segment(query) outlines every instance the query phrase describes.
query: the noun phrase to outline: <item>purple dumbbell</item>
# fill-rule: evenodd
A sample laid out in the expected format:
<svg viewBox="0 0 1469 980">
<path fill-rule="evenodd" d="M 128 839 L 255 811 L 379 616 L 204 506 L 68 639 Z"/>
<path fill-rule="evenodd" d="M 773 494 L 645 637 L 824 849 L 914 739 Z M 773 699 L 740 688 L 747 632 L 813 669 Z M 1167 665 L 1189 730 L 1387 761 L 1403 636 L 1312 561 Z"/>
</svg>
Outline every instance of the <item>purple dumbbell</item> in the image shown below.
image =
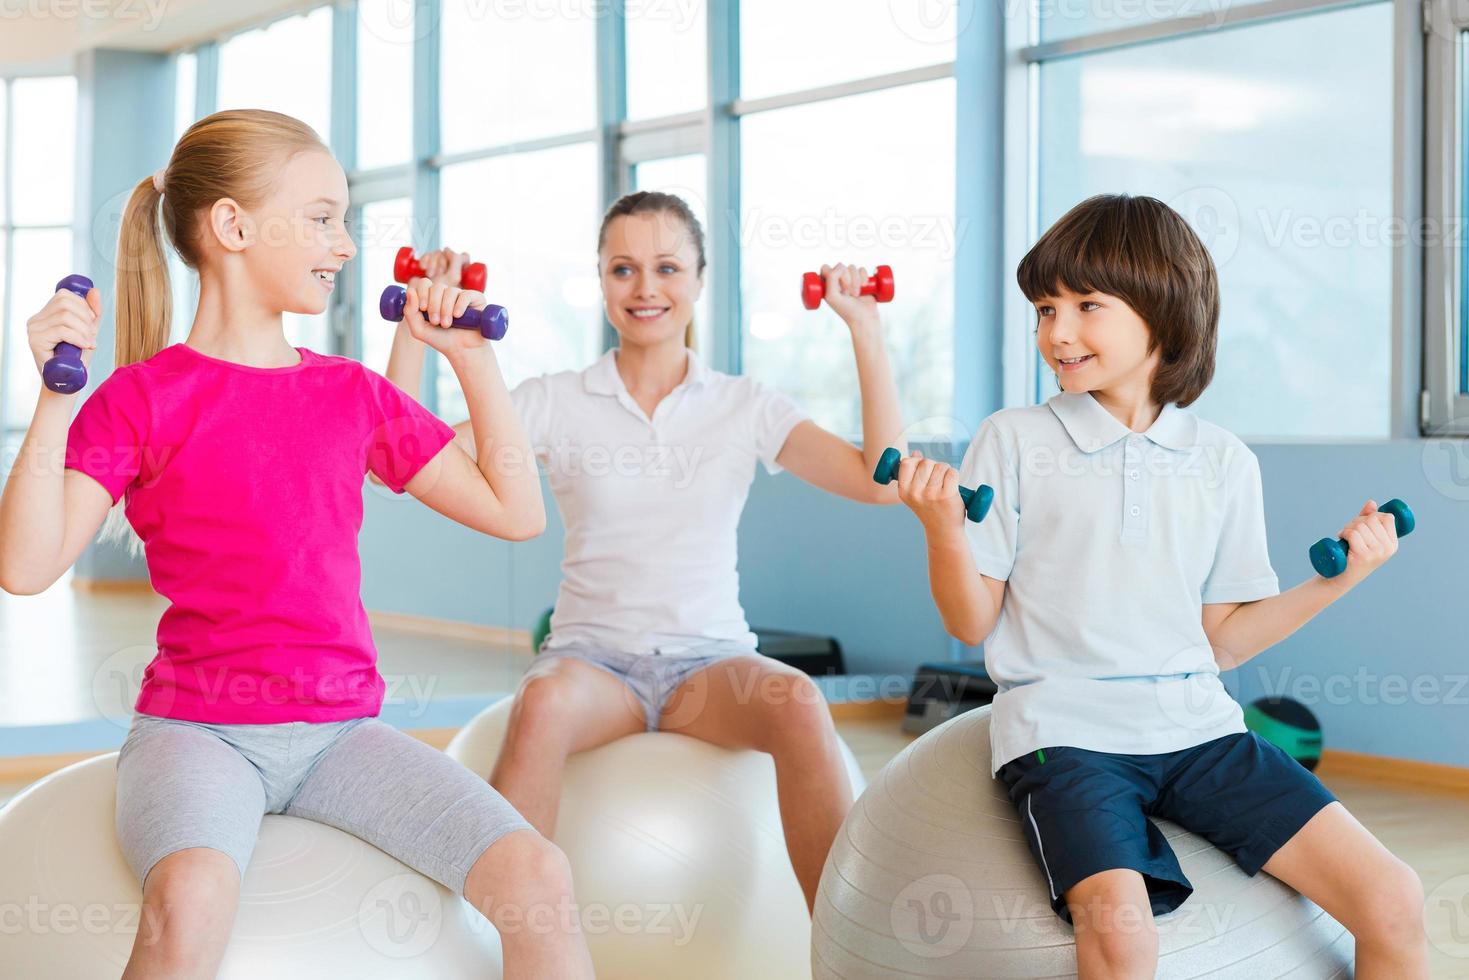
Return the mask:
<svg viewBox="0 0 1469 980">
<path fill-rule="evenodd" d="M 508 329 L 508 314 L 504 307 L 491 304 L 482 309 L 468 309 L 460 316 L 455 318 L 451 326 L 478 330 L 487 340 L 498 341 L 504 337 Z M 383 319 L 392 322 L 403 320 L 406 301 L 406 291 L 402 286 L 392 285 L 383 290 L 380 300 L 380 313 Z"/>
<path fill-rule="evenodd" d="M 43 379 L 47 388 L 58 393 L 67 394 L 79 391 L 87 384 L 87 371 L 82 361 L 80 349 L 72 344 L 60 341 L 53 350 L 53 355 L 43 366 Z M 57 284 L 56 291 L 68 290 L 85 299 L 88 293 L 95 286 L 88 277 L 73 274 L 66 277 Z"/>
</svg>

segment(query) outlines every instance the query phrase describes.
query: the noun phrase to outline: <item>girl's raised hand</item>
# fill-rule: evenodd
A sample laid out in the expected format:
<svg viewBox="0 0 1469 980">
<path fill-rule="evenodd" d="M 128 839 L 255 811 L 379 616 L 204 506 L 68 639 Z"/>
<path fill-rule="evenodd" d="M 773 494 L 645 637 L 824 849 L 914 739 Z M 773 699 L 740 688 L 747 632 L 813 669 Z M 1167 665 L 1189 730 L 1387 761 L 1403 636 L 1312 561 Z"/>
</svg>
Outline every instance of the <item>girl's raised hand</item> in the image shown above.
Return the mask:
<svg viewBox="0 0 1469 980">
<path fill-rule="evenodd" d="M 51 359 L 58 343 L 69 343 L 79 348 L 83 365 L 89 365 L 95 346 L 102 309 L 99 292 L 95 287 L 88 291 L 85 300 L 68 290 L 58 290 L 41 310 L 27 321 L 28 342 L 38 371 L 43 373 L 44 364 Z"/>
<path fill-rule="evenodd" d="M 410 280 L 405 290 L 404 321 L 415 338 L 446 355 L 484 345 L 486 341 L 477 329 L 452 328 L 452 321 L 470 308 L 483 309 L 489 304 L 484 294 L 433 281 L 427 277 Z"/>
</svg>

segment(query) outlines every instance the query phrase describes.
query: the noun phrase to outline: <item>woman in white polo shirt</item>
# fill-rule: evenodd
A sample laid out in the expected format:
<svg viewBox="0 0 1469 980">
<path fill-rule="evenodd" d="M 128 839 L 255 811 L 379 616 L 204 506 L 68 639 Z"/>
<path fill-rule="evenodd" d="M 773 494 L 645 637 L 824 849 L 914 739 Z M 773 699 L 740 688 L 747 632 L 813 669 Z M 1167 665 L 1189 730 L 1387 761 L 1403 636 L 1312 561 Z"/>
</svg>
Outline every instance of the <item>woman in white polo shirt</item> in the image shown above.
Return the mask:
<svg viewBox="0 0 1469 980">
<path fill-rule="evenodd" d="M 702 289 L 705 260 L 702 228 L 685 203 L 673 195 L 639 192 L 620 199 L 606 213 L 599 238 L 599 269 L 607 316 L 621 343 L 588 368 L 529 379 L 512 397 L 551 486 L 566 528 L 564 570 L 549 636 L 516 695 L 507 736 L 490 781 L 545 836 L 554 831 L 565 757 L 641 730 L 675 731 L 724 746 L 758 749 L 774 758 L 784 834 L 796 875 L 811 905 L 828 849 L 853 800 L 830 715 L 817 687 L 804 673 L 758 654 L 737 596 L 736 529 L 758 461 L 772 474 L 784 469 L 829 492 L 867 503 L 897 503 L 896 489 L 875 484 L 871 475 L 883 447 L 904 445 L 898 399 L 874 301 L 858 294 L 867 272 L 847 266 L 823 267 L 827 301 L 851 330 L 863 407 L 864 451 L 816 425 L 788 397 L 746 376 L 731 376 L 707 368 L 690 347 L 694 305 Z M 422 259 L 433 284 L 418 280 L 431 323 L 447 323 L 468 299 L 453 286 L 468 256 L 445 249 Z M 387 375 L 409 394 L 417 394 L 423 346 L 400 326 Z M 466 451 L 477 452 L 468 422 L 455 427 Z"/>
</svg>

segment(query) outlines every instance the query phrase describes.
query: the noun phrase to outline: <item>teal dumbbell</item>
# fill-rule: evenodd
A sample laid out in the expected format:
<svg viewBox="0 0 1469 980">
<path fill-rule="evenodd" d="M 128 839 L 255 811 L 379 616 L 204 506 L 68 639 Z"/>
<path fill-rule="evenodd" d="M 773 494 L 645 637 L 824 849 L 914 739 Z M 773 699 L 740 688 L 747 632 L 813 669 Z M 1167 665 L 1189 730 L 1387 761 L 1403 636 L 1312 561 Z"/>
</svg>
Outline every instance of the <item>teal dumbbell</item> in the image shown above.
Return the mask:
<svg viewBox="0 0 1469 980">
<path fill-rule="evenodd" d="M 976 489 L 959 486 L 959 493 L 964 504 L 968 520 L 978 523 L 984 519 L 992 504 L 994 492 L 990 486 L 982 484 Z M 896 448 L 889 448 L 884 450 L 875 469 L 873 477 L 875 482 L 881 485 L 887 485 L 896 479 L 902 455 Z"/>
<path fill-rule="evenodd" d="M 1342 573 L 1347 568 L 1348 543 L 1341 539 L 1322 538 L 1309 549 L 1310 562 L 1318 574 L 1325 578 L 1332 578 Z M 1414 514 L 1403 500 L 1395 498 L 1378 507 L 1378 512 L 1390 514 L 1394 519 L 1397 538 L 1405 537 L 1413 531 L 1416 525 Z"/>
</svg>

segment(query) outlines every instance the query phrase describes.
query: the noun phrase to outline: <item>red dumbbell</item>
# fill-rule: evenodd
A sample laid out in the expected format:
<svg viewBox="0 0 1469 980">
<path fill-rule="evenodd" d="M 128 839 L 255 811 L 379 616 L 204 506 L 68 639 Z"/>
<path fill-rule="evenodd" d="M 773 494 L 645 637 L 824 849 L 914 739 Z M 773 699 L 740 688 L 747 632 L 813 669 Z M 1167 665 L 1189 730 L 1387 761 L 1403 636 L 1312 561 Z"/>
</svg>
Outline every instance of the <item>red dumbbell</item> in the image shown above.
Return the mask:
<svg viewBox="0 0 1469 980">
<path fill-rule="evenodd" d="M 421 264 L 415 256 L 412 247 L 406 246 L 399 249 L 395 259 L 393 276 L 396 282 L 406 284 L 413 278 L 423 277 L 425 273 Z M 487 270 L 484 263 L 467 263 L 462 268 L 459 286 L 464 289 L 480 292 L 484 292 L 487 278 Z"/>
<path fill-rule="evenodd" d="M 861 286 L 860 295 L 875 297 L 877 302 L 886 303 L 892 300 L 895 292 L 893 272 L 889 265 L 878 265 L 874 274 Z M 802 289 L 802 302 L 807 309 L 814 310 L 820 306 L 825 294 L 825 282 L 818 272 L 808 272 L 803 274 Z"/>
</svg>

